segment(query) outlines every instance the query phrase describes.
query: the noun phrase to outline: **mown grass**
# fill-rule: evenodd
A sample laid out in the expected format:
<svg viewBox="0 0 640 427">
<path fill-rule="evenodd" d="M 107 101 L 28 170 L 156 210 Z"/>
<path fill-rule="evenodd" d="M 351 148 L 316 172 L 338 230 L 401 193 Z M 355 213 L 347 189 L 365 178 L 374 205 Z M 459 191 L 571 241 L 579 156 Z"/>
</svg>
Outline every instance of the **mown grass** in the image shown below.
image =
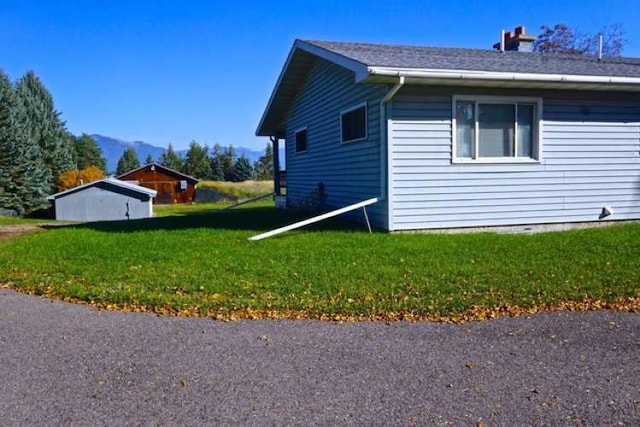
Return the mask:
<svg viewBox="0 0 640 427">
<path fill-rule="evenodd" d="M 173 216 L 196 215 L 205 215 L 217 213 L 233 205 L 229 202 L 211 202 L 209 203 L 177 204 L 169 205 L 154 205 L 154 215 L 158 217 Z M 251 207 L 269 207 L 273 206 L 273 200 L 266 198 L 258 201 L 251 202 Z"/>
<path fill-rule="evenodd" d="M 0 226 L 15 225 L 34 225 L 54 222 L 54 220 L 49 220 L 38 218 L 33 218 L 11 217 L 4 217 L 0 216 Z"/>
<path fill-rule="evenodd" d="M 147 220 L 111 223 L 97 223 L 59 228 L 35 235 L 28 235 L 0 245 L 0 281 L 22 290 L 77 299 L 100 305 L 132 306 L 161 311 L 180 311 L 226 315 L 248 310 L 318 317 L 338 315 L 349 317 L 380 318 L 387 312 L 414 316 L 457 316 L 479 307 L 529 307 L 559 304 L 565 301 L 600 300 L 605 302 L 640 297 L 640 224 L 635 224 L 534 235 L 462 234 L 405 234 L 365 233 L 362 226 L 336 221 L 262 241 L 250 242 L 247 237 L 300 218 L 265 206 L 252 206 L 223 212 L 160 217 Z"/>
</svg>

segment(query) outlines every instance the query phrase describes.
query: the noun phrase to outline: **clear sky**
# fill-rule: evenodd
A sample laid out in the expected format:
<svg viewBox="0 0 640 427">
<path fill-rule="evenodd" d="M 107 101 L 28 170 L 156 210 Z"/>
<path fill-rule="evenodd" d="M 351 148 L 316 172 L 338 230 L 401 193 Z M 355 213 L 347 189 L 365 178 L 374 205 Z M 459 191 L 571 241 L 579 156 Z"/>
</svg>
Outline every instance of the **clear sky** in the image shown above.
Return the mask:
<svg viewBox="0 0 640 427">
<path fill-rule="evenodd" d="M 463 1 L 453 0 L 317 0 L 226 1 L 210 0 L 102 0 L 0 0 L 0 67 L 14 80 L 32 68 L 51 92 L 69 130 L 74 133 L 97 133 L 126 140 L 140 140 L 164 147 L 169 143 L 184 149 L 191 140 L 263 149 L 268 140 L 255 137 L 254 132 L 294 39 L 299 38 L 457 47 L 489 48 L 498 41 L 500 29 L 510 30 L 524 24 L 528 33 L 537 34 L 541 25 L 563 22 L 584 32 L 596 32 L 603 26 L 621 22 L 627 33 L 628 40 L 623 55 L 640 57 L 640 0 L 524 0 Z"/>
</svg>

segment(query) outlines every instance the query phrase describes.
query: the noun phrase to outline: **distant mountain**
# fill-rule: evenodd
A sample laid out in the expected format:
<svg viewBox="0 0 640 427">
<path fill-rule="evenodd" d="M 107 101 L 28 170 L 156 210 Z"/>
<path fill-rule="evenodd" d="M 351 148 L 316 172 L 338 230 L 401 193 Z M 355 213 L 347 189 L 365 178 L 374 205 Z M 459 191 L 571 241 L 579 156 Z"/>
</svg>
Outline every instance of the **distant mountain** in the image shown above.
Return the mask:
<svg viewBox="0 0 640 427">
<path fill-rule="evenodd" d="M 132 141 L 132 142 L 100 135 L 92 134 L 91 136 L 96 142 L 100 148 L 107 162 L 107 169 L 109 172 L 113 172 L 117 169 L 117 164 L 127 147 L 133 147 L 141 163 L 145 161 L 147 155 L 151 155 L 154 160 L 158 160 L 165 150 L 164 148 L 157 147 L 145 142 L 139 141 Z"/>
<path fill-rule="evenodd" d="M 96 142 L 100 148 L 107 162 L 107 170 L 112 173 L 116 170 L 118 161 L 124 152 L 128 147 L 132 147 L 135 151 L 141 163 L 141 165 L 149 154 L 157 162 L 166 149 L 162 147 L 158 147 L 142 141 L 126 141 L 119 139 L 96 134 L 92 134 L 91 136 Z M 252 164 L 260 158 L 264 153 L 264 151 L 258 151 L 242 147 L 234 147 L 235 152 L 238 157 L 244 154 Z M 176 152 L 182 156 L 186 156 L 187 150 L 180 150 Z"/>
</svg>

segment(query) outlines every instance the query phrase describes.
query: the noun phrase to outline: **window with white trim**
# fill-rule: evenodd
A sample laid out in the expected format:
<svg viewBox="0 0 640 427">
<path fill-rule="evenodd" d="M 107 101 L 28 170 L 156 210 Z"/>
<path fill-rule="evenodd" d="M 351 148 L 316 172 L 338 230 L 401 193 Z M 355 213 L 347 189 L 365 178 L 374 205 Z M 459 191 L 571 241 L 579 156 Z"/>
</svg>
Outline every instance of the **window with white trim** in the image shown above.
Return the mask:
<svg viewBox="0 0 640 427">
<path fill-rule="evenodd" d="M 453 96 L 453 162 L 516 162 L 539 161 L 541 149 L 540 138 L 540 122 L 542 103 L 541 98 L 520 98 L 465 96 Z"/>
<path fill-rule="evenodd" d="M 366 103 L 364 103 L 341 112 L 341 143 L 353 142 L 367 138 L 367 107 Z"/>
<path fill-rule="evenodd" d="M 295 132 L 295 152 L 298 153 L 302 153 L 307 151 L 307 130 L 308 129 L 304 128 Z"/>
</svg>

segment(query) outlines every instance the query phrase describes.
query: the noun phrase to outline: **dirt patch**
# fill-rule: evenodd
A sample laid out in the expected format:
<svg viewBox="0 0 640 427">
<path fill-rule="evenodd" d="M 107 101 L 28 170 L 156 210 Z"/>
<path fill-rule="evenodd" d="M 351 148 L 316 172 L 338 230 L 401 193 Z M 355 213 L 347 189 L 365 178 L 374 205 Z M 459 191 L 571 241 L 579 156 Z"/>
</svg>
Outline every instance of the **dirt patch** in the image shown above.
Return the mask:
<svg viewBox="0 0 640 427">
<path fill-rule="evenodd" d="M 20 225 L 16 225 L 0 226 L 0 242 L 6 241 L 17 237 L 22 235 L 45 231 L 43 227 L 39 225 L 30 225 L 22 224 Z"/>
</svg>

